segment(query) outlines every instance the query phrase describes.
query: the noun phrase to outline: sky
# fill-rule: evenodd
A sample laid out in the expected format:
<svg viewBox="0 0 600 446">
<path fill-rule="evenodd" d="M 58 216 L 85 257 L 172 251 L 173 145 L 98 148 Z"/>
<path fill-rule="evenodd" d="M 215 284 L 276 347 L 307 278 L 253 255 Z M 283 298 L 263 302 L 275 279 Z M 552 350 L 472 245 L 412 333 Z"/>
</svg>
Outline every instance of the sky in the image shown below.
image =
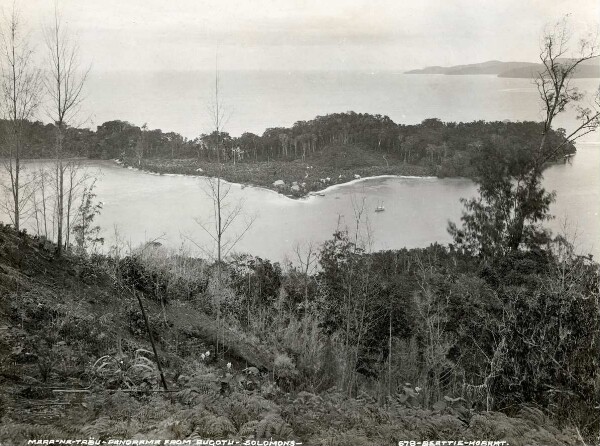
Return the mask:
<svg viewBox="0 0 600 446">
<path fill-rule="evenodd" d="M 58 5 L 64 20 L 79 43 L 82 60 L 96 71 L 151 70 L 213 70 L 217 53 L 219 68 L 227 70 L 404 70 L 433 65 L 451 65 L 496 60 L 537 61 L 540 36 L 545 26 L 570 12 L 572 25 L 578 30 L 597 29 L 600 18 L 600 2 L 594 0 L 250 0 L 59 0 Z M 41 42 L 41 27 L 50 22 L 54 9 L 54 0 L 15 0 L 23 19 L 33 31 L 32 36 Z M 0 0 L 3 10 L 11 9 L 13 0 Z"/>
</svg>

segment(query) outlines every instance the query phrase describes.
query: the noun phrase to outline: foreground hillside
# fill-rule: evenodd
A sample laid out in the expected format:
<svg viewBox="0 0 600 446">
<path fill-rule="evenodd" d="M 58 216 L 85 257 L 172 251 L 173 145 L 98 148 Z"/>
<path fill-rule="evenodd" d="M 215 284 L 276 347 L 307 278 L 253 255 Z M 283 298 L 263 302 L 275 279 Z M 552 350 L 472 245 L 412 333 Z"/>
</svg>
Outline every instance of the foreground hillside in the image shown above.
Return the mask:
<svg viewBox="0 0 600 446">
<path fill-rule="evenodd" d="M 71 256 L 57 259 L 50 244 L 0 226 L 0 444 L 24 444 L 28 439 L 93 438 L 100 439 L 272 439 L 300 441 L 309 445 L 341 445 L 394 444 L 401 440 L 506 440 L 512 445 L 548 445 L 581 444 L 575 431 L 567 426 L 559 430 L 540 409 L 524 405 L 512 415 L 473 409 L 464 399 L 448 397 L 434 405 L 426 404 L 416 384 L 404 383 L 383 401 L 366 388 L 351 395 L 330 383 L 308 384 L 296 378 L 303 365 L 290 360 L 277 345 L 222 323 L 207 310 L 200 298 L 184 298 L 182 286 L 159 302 L 150 294 L 134 268 L 115 268 L 106 259 L 93 261 Z M 135 296 L 139 294 L 147 310 L 169 391 L 160 390 L 157 368 Z M 208 288 L 198 293 L 188 287 L 188 296 L 208 293 Z M 131 282 L 122 278 L 136 276 Z M 158 275 L 153 282 L 159 287 Z M 205 267 L 197 264 L 198 272 Z"/>
</svg>

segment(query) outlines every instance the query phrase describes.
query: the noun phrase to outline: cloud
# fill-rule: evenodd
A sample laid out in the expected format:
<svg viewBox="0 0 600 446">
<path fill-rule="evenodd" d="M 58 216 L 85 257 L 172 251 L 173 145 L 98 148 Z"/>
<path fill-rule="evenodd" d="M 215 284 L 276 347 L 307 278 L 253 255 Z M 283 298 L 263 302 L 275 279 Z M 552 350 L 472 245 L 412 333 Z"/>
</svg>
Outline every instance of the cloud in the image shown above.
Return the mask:
<svg viewBox="0 0 600 446">
<path fill-rule="evenodd" d="M 122 36 L 123 40 L 150 41 L 161 45 L 167 42 L 188 45 L 219 45 L 247 47 L 252 46 L 295 46 L 366 45 L 389 44 L 408 36 L 379 21 L 364 20 L 351 16 L 335 16 L 311 15 L 289 16 L 282 15 L 275 17 L 250 17 L 241 23 L 224 24 L 216 20 L 206 20 L 193 23 L 189 20 L 176 23 L 168 21 L 151 24 L 138 22 L 127 24 L 121 23 L 117 27 L 114 22 L 108 26 L 99 23 L 93 28 L 81 27 L 81 32 L 88 34 L 92 31 L 99 36 Z"/>
<path fill-rule="evenodd" d="M 391 30 L 375 26 L 367 26 L 337 17 L 319 17 L 307 20 L 273 20 L 256 22 L 249 26 L 234 30 L 216 30 L 213 34 L 218 41 L 224 45 L 257 46 L 322 46 L 346 44 L 351 45 L 368 45 L 387 44 L 398 40 L 399 36 Z"/>
<path fill-rule="evenodd" d="M 516 60 L 534 60 L 537 56 L 539 36 L 545 23 L 561 17 L 564 13 L 572 12 L 575 23 L 592 19 L 600 14 L 600 4 L 595 0 L 580 0 L 576 3 L 565 0 L 421 0 L 417 2 L 405 2 L 397 0 L 234 0 L 179 0 L 168 2 L 161 0 L 60 0 L 65 20 L 81 37 L 82 55 L 101 69 L 192 69 L 213 64 L 216 46 L 223 47 L 221 62 L 231 69 L 259 68 L 312 69 L 361 68 L 366 65 L 383 69 L 416 68 L 423 65 L 468 63 L 491 59 Z M 54 0 L 29 0 L 21 4 L 32 25 L 48 20 Z"/>
</svg>

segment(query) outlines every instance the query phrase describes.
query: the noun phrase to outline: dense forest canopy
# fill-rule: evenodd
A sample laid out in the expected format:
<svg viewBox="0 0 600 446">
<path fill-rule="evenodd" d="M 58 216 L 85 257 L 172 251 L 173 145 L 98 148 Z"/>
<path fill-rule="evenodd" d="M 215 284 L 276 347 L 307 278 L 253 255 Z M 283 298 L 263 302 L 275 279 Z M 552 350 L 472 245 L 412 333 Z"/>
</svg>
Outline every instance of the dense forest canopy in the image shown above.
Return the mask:
<svg viewBox="0 0 600 446">
<path fill-rule="evenodd" d="M 266 129 L 261 136 L 247 132 L 238 137 L 234 137 L 225 132 L 204 134 L 192 140 L 174 132 L 164 132 L 159 129 L 149 130 L 146 125 L 140 127 L 125 121 L 116 120 L 103 123 L 94 131 L 89 129 L 69 128 L 65 140 L 67 149 L 71 155 L 99 159 L 128 159 L 140 161 L 144 159 L 194 159 L 207 162 L 216 161 L 219 149 L 221 162 L 248 162 L 278 160 L 305 160 L 327 148 L 338 148 L 351 145 L 359 146 L 394 162 L 434 167 L 439 176 L 474 176 L 476 171 L 474 164 L 493 153 L 497 156 L 509 157 L 515 166 L 521 164 L 530 153 L 542 130 L 541 124 L 534 122 L 498 122 L 475 121 L 467 123 L 443 122 L 438 119 L 427 119 L 416 125 L 396 124 L 387 116 L 348 112 L 319 116 L 309 121 L 299 121 L 289 128 L 279 127 Z M 23 155 L 30 158 L 52 157 L 52 143 L 55 137 L 53 125 L 36 122 L 27 123 L 27 140 Z M 559 129 L 550 133 L 547 143 L 550 148 L 564 139 L 564 131 Z M 576 151 L 572 144 L 568 144 L 559 156 Z"/>
</svg>

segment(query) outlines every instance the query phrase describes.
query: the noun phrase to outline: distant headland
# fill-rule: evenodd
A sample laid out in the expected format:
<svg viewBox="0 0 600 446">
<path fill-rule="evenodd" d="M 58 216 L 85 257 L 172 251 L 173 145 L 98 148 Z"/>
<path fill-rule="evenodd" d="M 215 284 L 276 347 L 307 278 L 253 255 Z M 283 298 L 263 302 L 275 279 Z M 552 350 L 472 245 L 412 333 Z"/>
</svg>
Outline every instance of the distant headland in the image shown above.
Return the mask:
<svg viewBox="0 0 600 446">
<path fill-rule="evenodd" d="M 544 69 L 542 63 L 524 62 L 505 62 L 493 60 L 485 62 L 474 64 L 450 66 L 451 67 L 433 66 L 408 71 L 404 74 L 431 74 L 454 75 L 495 75 L 499 77 L 510 78 L 531 78 Z M 600 78 L 600 59 L 592 59 L 581 64 L 577 69 L 573 77 L 576 78 Z"/>
</svg>

